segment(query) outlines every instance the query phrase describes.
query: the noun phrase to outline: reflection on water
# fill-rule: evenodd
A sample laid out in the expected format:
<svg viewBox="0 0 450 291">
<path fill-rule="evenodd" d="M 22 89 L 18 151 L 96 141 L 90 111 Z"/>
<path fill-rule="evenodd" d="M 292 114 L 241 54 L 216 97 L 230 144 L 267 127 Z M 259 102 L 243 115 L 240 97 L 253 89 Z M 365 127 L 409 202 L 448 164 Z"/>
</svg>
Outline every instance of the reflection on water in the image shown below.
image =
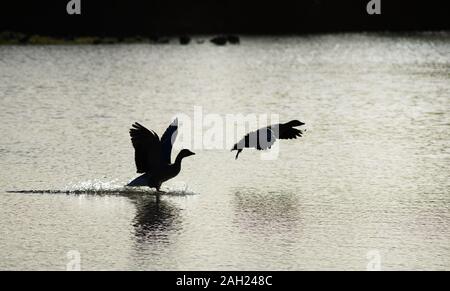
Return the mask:
<svg viewBox="0 0 450 291">
<path fill-rule="evenodd" d="M 135 229 L 135 234 L 139 243 L 151 243 L 155 241 L 169 242 L 167 233 L 170 231 L 179 231 L 180 221 L 179 209 L 168 201 L 158 196 L 152 197 L 140 196 L 131 198 L 132 201 L 136 208 L 136 215 L 132 222 Z"/>
<path fill-rule="evenodd" d="M 285 233 L 291 231 L 301 232 L 302 228 L 302 213 L 298 196 L 294 193 L 285 192 L 265 191 L 264 189 L 250 188 L 244 188 L 242 189 L 237 189 L 234 196 L 233 205 L 235 212 L 235 223 L 239 224 L 242 229 L 250 229 L 253 231 L 264 232 L 268 235 L 273 235 L 279 232 Z"/>
</svg>

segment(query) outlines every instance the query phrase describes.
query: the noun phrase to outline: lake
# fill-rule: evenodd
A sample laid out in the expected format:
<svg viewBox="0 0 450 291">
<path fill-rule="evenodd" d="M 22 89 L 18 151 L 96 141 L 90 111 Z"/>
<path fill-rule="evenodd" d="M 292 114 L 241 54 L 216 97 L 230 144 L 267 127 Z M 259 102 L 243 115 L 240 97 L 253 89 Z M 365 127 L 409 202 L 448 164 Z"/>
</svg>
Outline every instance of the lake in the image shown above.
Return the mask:
<svg viewBox="0 0 450 291">
<path fill-rule="evenodd" d="M 365 270 L 373 263 L 383 270 L 450 270 L 450 38 L 448 33 L 378 34 L 360 33 L 293 37 L 242 37 L 240 45 L 216 46 L 209 43 L 154 45 L 145 44 L 32 46 L 0 46 L 0 270 L 66 270 L 76 255 L 82 270 Z M 161 135 L 173 117 L 182 114 L 193 117 L 196 107 L 205 114 L 277 114 L 282 122 L 298 119 L 306 123 L 307 130 L 301 139 L 280 141 L 277 159 L 264 160 L 259 152 L 245 149 L 237 161 L 227 147 L 212 149 L 191 145 L 197 155 L 184 159 L 180 175 L 164 184 L 162 189 L 168 193 L 157 199 L 152 190 L 131 190 L 123 186 L 137 176 L 128 131 L 133 122 L 138 121 Z"/>
</svg>

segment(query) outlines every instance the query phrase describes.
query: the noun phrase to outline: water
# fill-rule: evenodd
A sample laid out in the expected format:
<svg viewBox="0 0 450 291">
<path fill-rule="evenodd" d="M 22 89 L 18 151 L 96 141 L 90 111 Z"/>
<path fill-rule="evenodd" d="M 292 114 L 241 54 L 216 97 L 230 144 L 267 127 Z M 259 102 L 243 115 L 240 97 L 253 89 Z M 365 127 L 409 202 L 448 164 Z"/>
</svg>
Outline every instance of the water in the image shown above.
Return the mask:
<svg viewBox="0 0 450 291">
<path fill-rule="evenodd" d="M 354 34 L 275 38 L 244 38 L 239 46 L 218 47 L 208 44 L 175 45 L 45 46 L 0 46 L 0 269 L 29 270 L 64 270 L 70 261 L 66 254 L 72 249 L 80 253 L 82 270 L 160 270 L 235 269 L 280 270 L 327 269 L 364 270 L 377 253 L 383 270 L 423 269 L 450 270 L 450 147 L 450 36 L 443 33 L 425 35 Z M 157 200 L 153 192 L 127 189 L 122 186 L 136 176 L 128 130 L 132 122 L 138 121 L 161 134 L 176 113 L 193 114 L 194 106 L 201 106 L 204 114 L 251 113 L 277 113 L 282 121 L 297 119 L 306 122 L 307 132 L 301 140 L 281 142 L 278 160 L 263 161 L 257 152 L 245 150 L 237 162 L 227 149 L 205 150 L 193 148 L 198 155 L 185 159 L 179 176 L 162 186 L 168 193 Z"/>
</svg>

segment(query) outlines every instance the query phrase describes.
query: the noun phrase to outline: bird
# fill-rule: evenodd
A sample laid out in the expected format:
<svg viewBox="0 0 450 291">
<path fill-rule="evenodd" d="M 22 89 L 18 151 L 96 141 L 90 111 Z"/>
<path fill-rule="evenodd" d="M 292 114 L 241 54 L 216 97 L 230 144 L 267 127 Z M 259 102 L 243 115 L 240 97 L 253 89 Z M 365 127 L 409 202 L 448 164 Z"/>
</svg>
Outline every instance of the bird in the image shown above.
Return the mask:
<svg viewBox="0 0 450 291">
<path fill-rule="evenodd" d="M 237 143 L 233 147 L 231 150 L 232 151 L 238 150 L 235 159 L 238 159 L 239 154 L 243 151 L 244 148 L 255 148 L 258 150 L 265 150 L 270 149 L 277 139 L 295 139 L 298 137 L 302 137 L 304 130 L 294 128 L 306 124 L 298 120 L 293 120 L 286 123 L 280 124 L 276 124 L 261 128 L 255 131 L 251 132 L 246 135 Z"/>
<path fill-rule="evenodd" d="M 178 128 L 178 119 L 175 119 L 165 131 L 161 138 L 152 130 L 146 128 L 137 122 L 134 123 L 129 131 L 131 141 L 135 151 L 134 157 L 137 170 L 137 173 L 144 173 L 126 185 L 131 187 L 146 186 L 154 188 L 159 192 L 163 192 L 160 189 L 162 183 L 175 177 L 180 173 L 182 160 L 186 157 L 196 154 L 188 149 L 182 149 L 178 154 L 173 164 L 171 158 L 172 146 L 177 136 Z"/>
</svg>

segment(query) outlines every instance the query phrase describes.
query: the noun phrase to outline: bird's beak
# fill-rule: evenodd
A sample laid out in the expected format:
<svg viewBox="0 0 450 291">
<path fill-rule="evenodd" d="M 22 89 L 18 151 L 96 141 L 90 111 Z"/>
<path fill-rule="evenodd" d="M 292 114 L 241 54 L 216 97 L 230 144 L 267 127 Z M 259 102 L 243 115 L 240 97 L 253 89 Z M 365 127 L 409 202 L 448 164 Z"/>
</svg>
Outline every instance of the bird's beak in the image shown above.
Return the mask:
<svg viewBox="0 0 450 291">
<path fill-rule="evenodd" d="M 195 155 L 194 151 L 193 153 L 192 151 L 190 155 Z"/>
</svg>

